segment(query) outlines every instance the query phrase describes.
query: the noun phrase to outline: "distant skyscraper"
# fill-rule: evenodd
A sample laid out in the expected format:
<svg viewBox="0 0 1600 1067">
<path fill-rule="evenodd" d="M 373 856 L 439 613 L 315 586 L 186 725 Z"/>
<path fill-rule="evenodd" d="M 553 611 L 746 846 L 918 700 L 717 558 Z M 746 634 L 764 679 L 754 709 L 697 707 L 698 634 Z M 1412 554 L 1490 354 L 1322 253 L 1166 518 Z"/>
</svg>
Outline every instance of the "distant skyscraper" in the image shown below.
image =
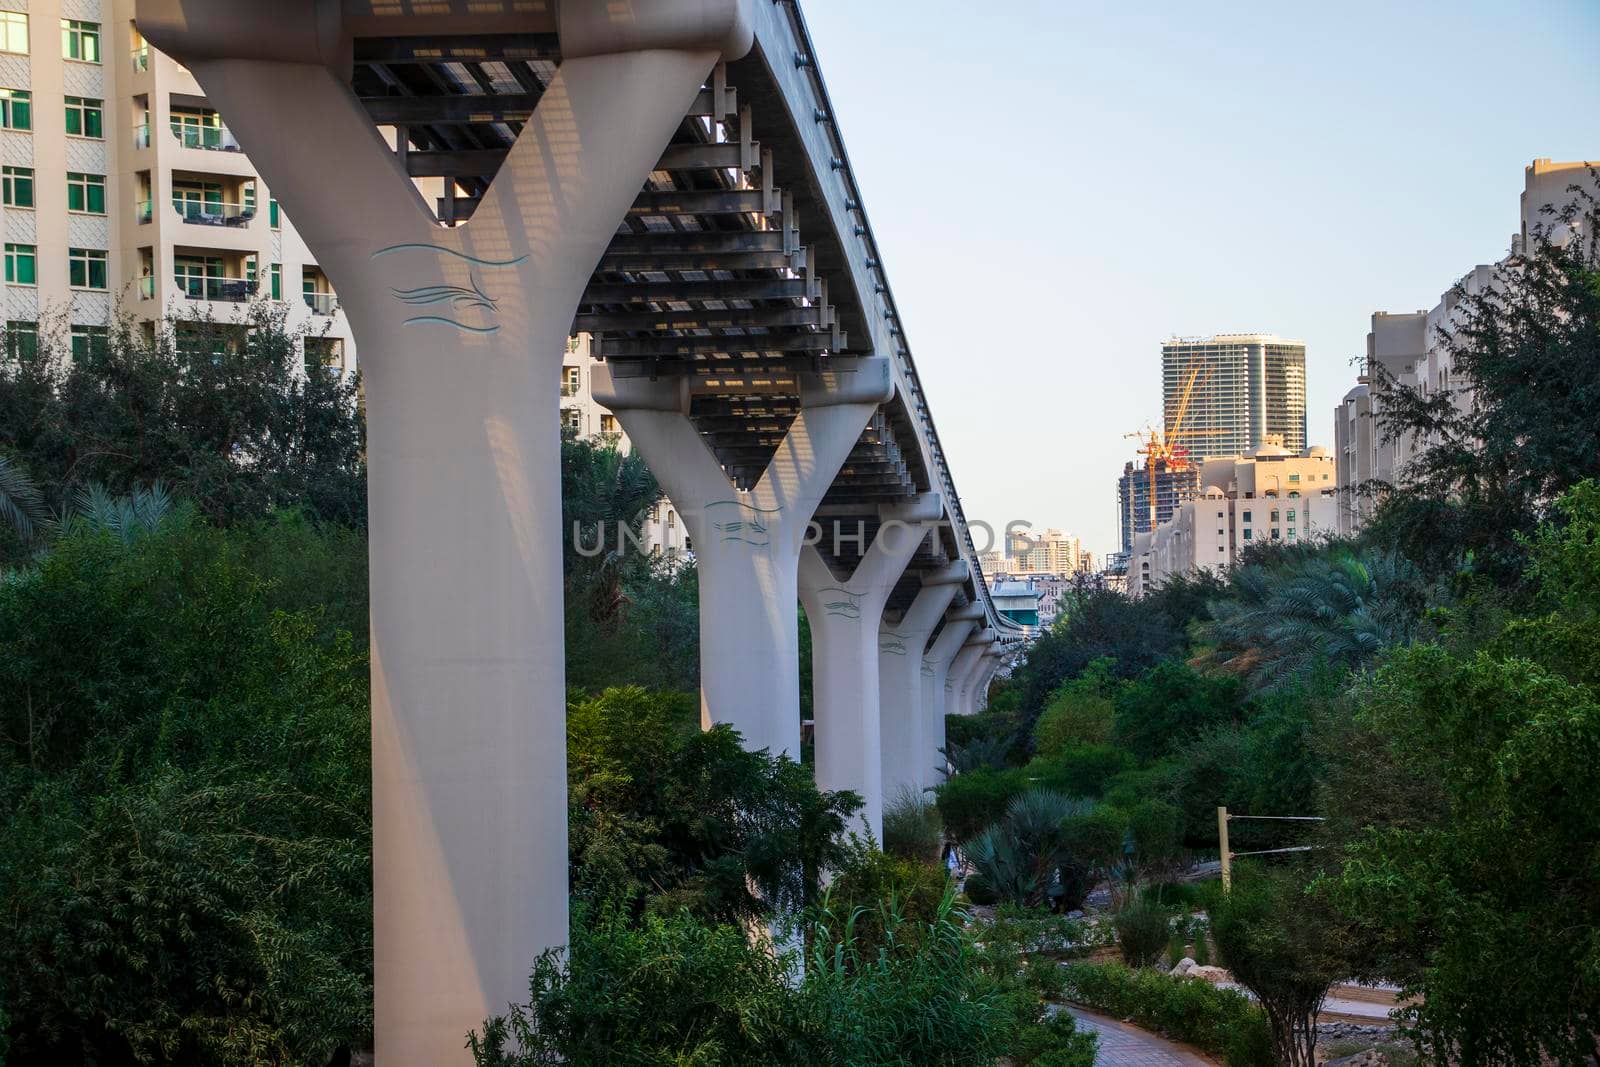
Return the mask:
<svg viewBox="0 0 1600 1067">
<path fill-rule="evenodd" d="M 1246 455 L 1261 444 L 1269 434 L 1282 436 L 1283 447 L 1296 454 L 1306 447 L 1305 343 L 1269 334 L 1236 334 L 1199 338 L 1175 338 L 1162 343 L 1164 419 L 1170 433 L 1188 392 L 1187 405 L 1174 446 L 1185 448 L 1192 462 L 1212 457 Z"/>
<path fill-rule="evenodd" d="M 1157 459 L 1154 479 L 1155 505 L 1153 518 L 1151 512 L 1151 491 L 1152 481 L 1148 467 L 1127 463 L 1118 483 L 1119 522 L 1122 553 L 1131 552 L 1135 533 L 1151 531 L 1154 526 L 1167 521 L 1180 503 L 1195 495 L 1199 482 L 1199 464 L 1187 464 L 1181 468 L 1169 469 L 1165 461 Z"/>
</svg>

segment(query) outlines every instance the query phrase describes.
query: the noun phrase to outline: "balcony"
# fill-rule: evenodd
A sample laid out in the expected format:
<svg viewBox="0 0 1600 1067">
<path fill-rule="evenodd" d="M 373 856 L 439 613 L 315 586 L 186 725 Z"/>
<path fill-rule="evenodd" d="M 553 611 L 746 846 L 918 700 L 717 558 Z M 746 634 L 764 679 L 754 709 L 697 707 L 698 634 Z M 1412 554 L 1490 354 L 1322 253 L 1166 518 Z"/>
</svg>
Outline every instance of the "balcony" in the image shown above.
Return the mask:
<svg viewBox="0 0 1600 1067">
<path fill-rule="evenodd" d="M 203 277 L 176 275 L 175 285 L 188 299 L 235 302 L 240 303 L 249 301 L 257 291 L 258 282 L 254 279 L 211 276 Z"/>
<path fill-rule="evenodd" d="M 303 296 L 304 301 L 314 314 L 330 316 L 334 315 L 338 308 L 336 294 L 323 292 L 305 292 Z"/>
<path fill-rule="evenodd" d="M 145 224 L 150 223 L 153 219 L 153 200 L 147 199 L 136 203 L 136 222 L 140 224 Z"/>
<path fill-rule="evenodd" d="M 146 123 L 135 127 L 133 131 L 133 147 L 137 150 L 146 149 L 150 147 L 150 125 Z"/>
<path fill-rule="evenodd" d="M 230 202 L 208 201 L 174 200 L 172 205 L 184 222 L 200 225 L 239 227 L 248 225 L 255 215 L 255 205 Z"/>
<path fill-rule="evenodd" d="M 187 123 L 171 122 L 169 126 L 173 134 L 185 147 L 217 151 L 242 152 L 240 146 L 226 126 L 220 125 L 198 125 Z"/>
<path fill-rule="evenodd" d="M 131 56 L 133 71 L 138 72 L 147 72 L 150 68 L 150 57 L 148 45 L 144 45 L 132 50 Z"/>
<path fill-rule="evenodd" d="M 137 298 L 144 300 L 153 300 L 155 296 L 155 284 L 156 280 L 153 275 L 145 275 L 136 279 L 135 290 Z"/>
</svg>

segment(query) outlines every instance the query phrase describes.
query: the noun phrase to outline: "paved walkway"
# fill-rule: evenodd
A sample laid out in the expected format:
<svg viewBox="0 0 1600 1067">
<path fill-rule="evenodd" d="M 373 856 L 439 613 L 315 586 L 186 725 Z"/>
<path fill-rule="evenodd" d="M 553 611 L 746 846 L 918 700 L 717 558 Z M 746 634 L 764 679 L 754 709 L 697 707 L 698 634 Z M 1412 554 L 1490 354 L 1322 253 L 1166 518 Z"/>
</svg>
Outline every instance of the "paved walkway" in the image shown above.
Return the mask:
<svg viewBox="0 0 1600 1067">
<path fill-rule="evenodd" d="M 1082 1030 L 1092 1031 L 1100 1037 L 1096 1067 L 1213 1067 L 1211 1062 L 1182 1046 L 1128 1024 L 1073 1006 L 1065 1006 Z"/>
</svg>

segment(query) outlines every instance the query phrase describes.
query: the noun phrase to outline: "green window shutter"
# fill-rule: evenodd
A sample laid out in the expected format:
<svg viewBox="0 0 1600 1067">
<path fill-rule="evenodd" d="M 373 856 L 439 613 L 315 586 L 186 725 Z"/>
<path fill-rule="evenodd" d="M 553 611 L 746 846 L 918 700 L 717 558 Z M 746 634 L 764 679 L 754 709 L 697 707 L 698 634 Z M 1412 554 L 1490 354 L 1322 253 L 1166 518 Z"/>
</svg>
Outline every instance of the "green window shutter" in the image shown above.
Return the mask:
<svg viewBox="0 0 1600 1067">
<path fill-rule="evenodd" d="M 69 98 L 65 110 L 65 124 L 66 132 L 70 135 L 78 136 L 82 135 L 82 112 L 80 108 L 74 105 L 73 98 Z"/>
<path fill-rule="evenodd" d="M 273 263 L 270 268 L 270 295 L 273 300 L 282 300 L 282 271 L 281 264 Z"/>
<path fill-rule="evenodd" d="M 84 117 L 85 121 L 85 136 L 96 138 L 103 138 L 103 112 L 100 108 L 85 109 Z"/>
<path fill-rule="evenodd" d="M 19 256 L 17 267 L 17 283 L 27 285 L 37 285 L 36 253 L 33 246 L 21 246 L 24 250 Z"/>
<path fill-rule="evenodd" d="M 12 119 L 12 128 L 23 131 L 28 131 L 32 129 L 31 118 L 31 105 L 30 94 L 24 94 L 19 97 L 14 97 L 11 105 Z"/>
<path fill-rule="evenodd" d="M 19 172 L 14 181 L 14 188 L 15 206 L 22 207 L 35 207 L 33 172 L 31 168 L 19 168 Z"/>
<path fill-rule="evenodd" d="M 105 187 L 103 181 L 92 183 L 87 187 L 87 210 L 96 214 L 106 214 Z"/>
<path fill-rule="evenodd" d="M 269 220 L 271 228 L 276 229 L 280 228 L 280 210 L 278 201 L 274 198 L 269 199 Z"/>
</svg>

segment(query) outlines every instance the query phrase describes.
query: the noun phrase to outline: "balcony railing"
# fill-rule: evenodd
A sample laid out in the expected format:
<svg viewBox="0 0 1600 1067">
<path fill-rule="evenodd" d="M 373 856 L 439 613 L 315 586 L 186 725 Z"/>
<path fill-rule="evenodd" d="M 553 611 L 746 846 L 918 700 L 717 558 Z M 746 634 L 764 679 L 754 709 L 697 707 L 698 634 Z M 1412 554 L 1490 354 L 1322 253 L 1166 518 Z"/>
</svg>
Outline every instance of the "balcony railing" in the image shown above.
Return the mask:
<svg viewBox="0 0 1600 1067">
<path fill-rule="evenodd" d="M 147 199 L 139 202 L 136 206 L 136 219 L 137 223 L 142 224 L 150 223 L 153 218 L 153 200 Z"/>
<path fill-rule="evenodd" d="M 146 275 L 136 279 L 135 289 L 139 299 L 150 300 L 155 299 L 155 277 L 151 275 Z"/>
<path fill-rule="evenodd" d="M 560 386 L 559 396 L 563 398 L 569 398 L 577 396 L 580 390 L 578 385 L 563 380 Z"/>
<path fill-rule="evenodd" d="M 226 126 L 218 125 L 201 125 L 173 122 L 169 124 L 173 134 L 186 147 L 201 149 L 238 152 L 243 150 Z"/>
<path fill-rule="evenodd" d="M 247 225 L 253 218 L 256 210 L 254 205 L 228 202 L 203 202 L 175 199 L 172 205 L 185 222 L 202 225 L 238 227 Z"/>
<path fill-rule="evenodd" d="M 135 72 L 142 72 L 150 70 L 150 60 L 149 49 L 147 45 L 133 49 L 131 55 L 132 65 Z"/>
<path fill-rule="evenodd" d="M 257 292 L 258 284 L 256 279 L 220 277 L 202 277 L 177 275 L 174 282 L 188 299 L 239 302 L 247 302 Z"/>
<path fill-rule="evenodd" d="M 314 314 L 331 316 L 337 311 L 337 302 L 336 295 L 332 293 L 309 292 L 303 294 L 304 301 Z"/>
<path fill-rule="evenodd" d="M 150 127 L 148 123 L 135 126 L 133 133 L 134 149 L 145 149 L 150 147 Z"/>
</svg>

